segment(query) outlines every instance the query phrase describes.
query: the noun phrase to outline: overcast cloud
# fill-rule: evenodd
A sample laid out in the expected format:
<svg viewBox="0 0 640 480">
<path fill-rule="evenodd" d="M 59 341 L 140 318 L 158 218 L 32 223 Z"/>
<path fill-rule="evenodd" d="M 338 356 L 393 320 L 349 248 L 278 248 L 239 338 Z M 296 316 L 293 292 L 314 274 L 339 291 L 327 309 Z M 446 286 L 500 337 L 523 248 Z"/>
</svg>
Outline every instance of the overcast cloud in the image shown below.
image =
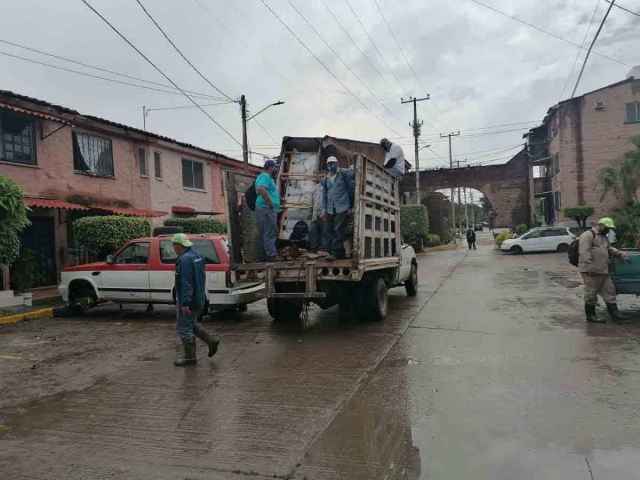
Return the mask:
<svg viewBox="0 0 640 480">
<path fill-rule="evenodd" d="M 287 104 L 269 109 L 258 118 L 273 137 L 331 135 L 377 142 L 382 136 L 401 137 L 408 160 L 414 158 L 410 135 L 411 106 L 400 104 L 400 96 L 431 94 L 432 101 L 422 101 L 419 116 L 424 120 L 423 141 L 432 145 L 433 150 L 421 150 L 421 167 L 441 166 L 448 157 L 447 143 L 439 138 L 438 133 L 473 129 L 542 119 L 547 109 L 557 102 L 579 49 L 467 0 L 394 1 L 377 0 L 426 92 L 419 86 L 372 0 L 349 0 L 392 71 L 385 65 L 344 0 L 323 0 L 385 79 L 375 71 L 319 0 L 290 0 L 392 114 L 388 112 L 344 66 L 285 0 L 264 0 L 327 67 L 387 125 L 380 122 L 357 101 L 307 52 L 260 0 L 141 0 L 165 31 L 212 83 L 233 98 L 245 93 L 253 112 L 280 99 Z M 161 83 L 168 83 L 79 0 L 1 0 L 0 38 L 97 66 Z M 124 86 L 59 71 L 0 55 L 0 87 L 132 126 L 142 128 L 142 106 L 157 108 L 189 105 L 184 97 Z M 183 88 L 218 96 L 172 49 L 134 0 L 90 0 L 91 4 Z M 631 67 L 640 63 L 639 18 L 614 7 L 594 50 L 625 63 L 627 67 L 592 54 L 577 94 L 624 79 Z M 580 45 L 587 31 L 597 0 L 483 0 L 483 2 Z M 241 159 L 241 148 L 197 109 L 150 112 L 146 129 Z M 459 160 L 485 161 L 508 156 L 530 124 L 482 131 L 522 129 L 506 133 L 454 139 L 454 154 Z M 242 137 L 237 104 L 207 107 L 207 111 L 237 139 Z M 256 152 L 276 153 L 278 146 L 253 120 L 249 128 L 249 143 Z M 97 72 L 0 43 L 0 51 L 93 73 Z M 601 0 L 587 41 L 588 45 L 609 4 Z M 622 6 L 640 13 L 640 0 L 622 0 Z M 564 93 L 566 99 L 573 88 L 584 52 Z M 218 19 L 212 18 L 197 2 Z"/>
</svg>

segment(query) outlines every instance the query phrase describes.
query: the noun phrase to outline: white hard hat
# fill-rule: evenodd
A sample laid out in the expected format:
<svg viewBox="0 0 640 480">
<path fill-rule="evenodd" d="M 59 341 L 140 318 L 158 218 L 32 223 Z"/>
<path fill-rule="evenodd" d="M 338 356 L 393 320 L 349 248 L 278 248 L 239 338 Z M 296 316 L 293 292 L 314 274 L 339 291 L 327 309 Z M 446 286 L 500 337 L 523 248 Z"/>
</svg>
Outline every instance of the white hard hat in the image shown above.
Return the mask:
<svg viewBox="0 0 640 480">
<path fill-rule="evenodd" d="M 331 156 L 327 159 L 327 163 L 331 163 L 333 162 L 337 163 L 338 161 L 336 157 L 335 156 Z"/>
</svg>

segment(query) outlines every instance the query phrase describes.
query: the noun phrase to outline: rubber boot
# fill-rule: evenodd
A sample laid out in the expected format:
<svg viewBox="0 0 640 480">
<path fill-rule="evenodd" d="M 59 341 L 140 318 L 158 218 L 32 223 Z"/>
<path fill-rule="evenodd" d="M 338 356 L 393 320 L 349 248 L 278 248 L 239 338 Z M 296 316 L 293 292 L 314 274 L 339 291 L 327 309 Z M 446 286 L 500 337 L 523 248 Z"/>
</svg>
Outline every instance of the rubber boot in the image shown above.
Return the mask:
<svg viewBox="0 0 640 480">
<path fill-rule="evenodd" d="M 195 336 L 207 344 L 209 348 L 208 353 L 208 357 L 213 357 L 217 351 L 220 341 L 214 336 L 210 334 L 201 326 L 197 325 L 194 331 Z"/>
<path fill-rule="evenodd" d="M 616 303 L 607 303 L 606 306 L 610 316 L 615 323 L 624 323 L 624 322 L 628 321 L 628 318 L 620 314 Z"/>
<path fill-rule="evenodd" d="M 183 358 L 174 361 L 174 366 L 178 367 L 196 365 L 197 362 L 196 357 L 196 343 L 194 338 L 192 341 L 182 339 L 184 354 Z"/>
<path fill-rule="evenodd" d="M 605 320 L 602 320 L 597 317 L 596 312 L 596 307 L 595 305 L 591 305 L 585 304 L 585 311 L 587 319 L 587 322 L 596 323 L 605 323 Z"/>
</svg>

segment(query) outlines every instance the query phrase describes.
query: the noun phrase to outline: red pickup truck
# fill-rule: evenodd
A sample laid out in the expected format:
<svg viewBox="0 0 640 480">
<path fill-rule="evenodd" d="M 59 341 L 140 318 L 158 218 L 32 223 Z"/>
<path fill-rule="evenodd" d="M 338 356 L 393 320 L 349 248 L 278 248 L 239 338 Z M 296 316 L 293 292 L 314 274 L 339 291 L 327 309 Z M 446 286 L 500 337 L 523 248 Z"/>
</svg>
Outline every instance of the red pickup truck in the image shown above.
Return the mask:
<svg viewBox="0 0 640 480">
<path fill-rule="evenodd" d="M 112 301 L 118 303 L 174 304 L 174 276 L 176 256 L 170 241 L 170 235 L 130 240 L 105 262 L 100 262 L 66 268 L 62 270 L 59 291 L 62 299 L 71 306 L 87 300 L 94 305 L 104 301 Z M 226 237 L 219 235 L 189 235 L 189 239 L 194 243 L 193 248 L 206 258 L 206 294 L 209 306 L 213 308 L 243 307 L 264 297 L 264 283 L 234 285 L 233 277 L 230 267 Z"/>
</svg>

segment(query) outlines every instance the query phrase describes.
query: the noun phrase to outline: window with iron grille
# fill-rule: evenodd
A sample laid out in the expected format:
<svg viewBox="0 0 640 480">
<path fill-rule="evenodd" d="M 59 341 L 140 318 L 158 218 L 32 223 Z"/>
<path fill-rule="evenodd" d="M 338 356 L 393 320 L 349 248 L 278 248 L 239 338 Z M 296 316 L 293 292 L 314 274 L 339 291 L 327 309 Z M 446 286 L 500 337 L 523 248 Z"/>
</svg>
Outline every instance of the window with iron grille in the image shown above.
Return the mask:
<svg viewBox="0 0 640 480">
<path fill-rule="evenodd" d="M 162 162 L 161 153 L 159 152 L 154 152 L 154 167 L 155 177 L 158 179 L 162 179 Z"/>
<path fill-rule="evenodd" d="M 106 176 L 114 176 L 114 171 L 112 147 L 112 140 L 87 133 L 73 132 L 73 140 L 74 170 L 82 172 L 91 173 L 95 175 Z"/>
<path fill-rule="evenodd" d="M 626 103 L 626 123 L 635 123 L 640 122 L 640 102 L 635 102 L 631 103 Z"/>
<path fill-rule="evenodd" d="M 143 178 L 148 176 L 148 170 L 146 153 L 146 149 L 142 148 L 138 148 L 138 157 L 140 174 Z"/>
<path fill-rule="evenodd" d="M 553 155 L 554 172 L 557 173 L 560 171 L 559 157 L 559 153 L 558 152 Z"/>
<path fill-rule="evenodd" d="M 0 159 L 6 161 L 22 164 L 32 165 L 36 165 L 35 138 L 35 121 L 26 117 L 2 113 L 0 116 Z"/>
<path fill-rule="evenodd" d="M 183 187 L 204 190 L 204 184 L 203 163 L 183 158 L 182 161 L 182 169 Z"/>
</svg>

